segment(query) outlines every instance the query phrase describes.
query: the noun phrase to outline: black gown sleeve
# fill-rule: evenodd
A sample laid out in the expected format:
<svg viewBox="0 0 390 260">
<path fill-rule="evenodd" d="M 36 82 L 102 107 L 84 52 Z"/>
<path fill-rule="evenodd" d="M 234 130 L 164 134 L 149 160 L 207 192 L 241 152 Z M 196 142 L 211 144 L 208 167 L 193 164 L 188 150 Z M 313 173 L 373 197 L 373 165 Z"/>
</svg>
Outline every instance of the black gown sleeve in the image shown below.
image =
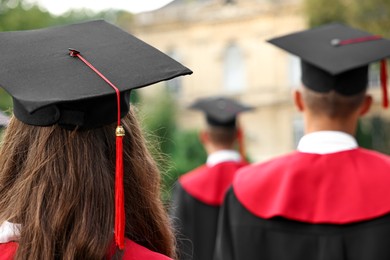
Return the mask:
<svg viewBox="0 0 390 260">
<path fill-rule="evenodd" d="M 218 224 L 216 240 L 213 260 L 233 260 L 234 258 L 233 236 L 232 233 L 229 212 L 232 194 L 233 192 L 231 187 L 225 197 L 225 199 L 221 209 L 220 210 Z"/>
<path fill-rule="evenodd" d="M 173 193 L 171 210 L 170 214 L 172 222 L 176 231 L 177 248 L 179 257 L 180 260 L 189 260 L 193 259 L 193 244 L 190 238 L 194 236 L 193 223 L 194 221 L 193 216 L 194 218 L 192 203 L 192 199 L 182 187 L 178 181 L 174 187 Z"/>
<path fill-rule="evenodd" d="M 214 249 L 217 226 L 218 216 L 220 207 L 206 204 L 188 194 L 178 182 L 174 191 L 171 217 L 172 216 L 174 225 L 177 231 L 177 236 L 178 254 L 180 260 L 212 260 Z"/>
</svg>

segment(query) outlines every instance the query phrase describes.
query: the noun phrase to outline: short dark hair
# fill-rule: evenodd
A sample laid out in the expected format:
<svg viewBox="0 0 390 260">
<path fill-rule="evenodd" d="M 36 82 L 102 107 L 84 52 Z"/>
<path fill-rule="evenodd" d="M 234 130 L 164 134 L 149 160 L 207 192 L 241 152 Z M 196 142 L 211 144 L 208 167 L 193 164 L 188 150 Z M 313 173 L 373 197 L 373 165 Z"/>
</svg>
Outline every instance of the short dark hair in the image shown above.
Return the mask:
<svg viewBox="0 0 390 260">
<path fill-rule="evenodd" d="M 302 92 L 304 101 L 308 108 L 316 114 L 320 115 L 324 115 L 330 118 L 337 119 L 344 119 L 350 116 L 354 112 L 355 112 L 362 103 L 366 94 L 366 90 L 360 92 L 354 95 L 347 96 L 336 92 L 337 91 L 331 91 L 326 93 L 322 93 L 316 92 L 304 87 Z"/>
<path fill-rule="evenodd" d="M 237 131 L 235 127 L 228 127 L 212 126 L 208 126 L 207 130 L 209 134 L 210 140 L 210 141 L 216 145 L 225 146 L 232 146 L 234 143 L 236 139 L 237 135 Z"/>
</svg>

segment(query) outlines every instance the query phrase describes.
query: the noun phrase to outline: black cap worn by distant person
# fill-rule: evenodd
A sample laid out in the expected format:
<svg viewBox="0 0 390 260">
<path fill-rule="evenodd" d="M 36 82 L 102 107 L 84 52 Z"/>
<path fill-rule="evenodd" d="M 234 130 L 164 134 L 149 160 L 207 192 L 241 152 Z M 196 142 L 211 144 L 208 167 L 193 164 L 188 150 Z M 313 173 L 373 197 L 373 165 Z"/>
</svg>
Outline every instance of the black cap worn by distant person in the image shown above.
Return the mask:
<svg viewBox="0 0 390 260">
<path fill-rule="evenodd" d="M 384 59 L 390 56 L 390 41 L 380 36 L 375 35 L 340 24 L 330 24 L 276 38 L 267 41 L 301 58 L 302 78 L 302 83 L 308 88 L 317 92 L 325 93 L 334 90 L 343 95 L 353 95 L 365 90 L 368 84 L 368 64 L 381 60 L 381 76 L 382 88 L 384 92 L 384 106 L 387 106 L 387 91 L 386 87 L 387 79 L 386 61 Z"/>
<path fill-rule="evenodd" d="M 0 85 L 13 97 L 14 114 L 19 120 L 27 124 L 38 126 L 58 125 L 67 129 L 90 129 L 117 122 L 116 138 L 117 142 L 115 193 L 115 242 L 119 249 L 124 249 L 124 232 L 125 228 L 124 211 L 123 178 L 122 143 L 124 132 L 120 122 L 121 118 L 126 115 L 129 110 L 130 90 L 143 87 L 179 76 L 193 73 L 190 70 L 161 52 L 117 27 L 104 21 L 100 20 L 65 26 L 26 31 L 0 32 Z"/>
<path fill-rule="evenodd" d="M 242 160 L 246 160 L 246 155 L 244 145 L 244 137 L 243 130 L 239 127 L 237 127 L 237 117 L 240 113 L 252 110 L 255 108 L 240 103 L 232 99 L 227 98 L 223 97 L 211 97 L 207 98 L 203 98 L 199 99 L 188 108 L 198 110 L 204 113 L 207 121 L 208 125 L 216 127 L 221 127 L 231 129 L 236 129 L 237 131 L 238 148 L 241 155 Z"/>
<path fill-rule="evenodd" d="M 223 97 L 211 97 L 209 98 L 202 98 L 195 101 L 189 108 L 202 111 L 205 114 L 207 123 L 212 126 L 227 127 L 234 128 L 236 125 L 236 118 L 238 114 L 243 112 L 248 111 L 253 109 L 253 107 L 247 106 L 236 101 L 235 100 Z"/>
</svg>

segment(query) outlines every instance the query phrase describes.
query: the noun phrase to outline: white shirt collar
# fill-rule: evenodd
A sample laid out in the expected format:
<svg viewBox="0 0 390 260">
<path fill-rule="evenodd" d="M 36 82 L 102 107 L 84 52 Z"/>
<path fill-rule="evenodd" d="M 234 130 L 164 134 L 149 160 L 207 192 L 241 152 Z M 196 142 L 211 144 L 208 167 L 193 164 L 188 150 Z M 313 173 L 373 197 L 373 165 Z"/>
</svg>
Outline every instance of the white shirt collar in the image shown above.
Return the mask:
<svg viewBox="0 0 390 260">
<path fill-rule="evenodd" d="M 2 223 L 0 227 L 0 243 L 5 243 L 13 241 L 18 241 L 20 236 L 20 229 L 21 225 L 20 224 L 16 224 L 6 221 Z"/>
<path fill-rule="evenodd" d="M 326 154 L 339 152 L 358 148 L 358 145 L 354 137 L 346 133 L 337 131 L 317 131 L 319 132 L 314 132 L 303 136 L 299 142 L 297 149 L 298 151 L 306 153 L 321 154 Z"/>
<path fill-rule="evenodd" d="M 237 162 L 241 161 L 241 157 L 240 155 L 237 151 L 233 150 L 220 150 L 209 155 L 206 162 L 207 166 L 211 167 L 217 164 L 228 161 L 232 161 Z"/>
</svg>

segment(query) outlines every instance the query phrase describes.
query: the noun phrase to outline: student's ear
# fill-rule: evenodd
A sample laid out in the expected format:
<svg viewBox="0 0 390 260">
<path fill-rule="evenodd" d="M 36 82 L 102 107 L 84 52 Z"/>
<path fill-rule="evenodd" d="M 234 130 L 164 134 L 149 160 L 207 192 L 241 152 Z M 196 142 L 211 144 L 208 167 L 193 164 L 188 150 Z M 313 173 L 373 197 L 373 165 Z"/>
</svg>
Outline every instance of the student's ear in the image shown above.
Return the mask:
<svg viewBox="0 0 390 260">
<path fill-rule="evenodd" d="M 201 130 L 199 134 L 199 139 L 202 144 L 206 144 L 208 142 L 209 138 L 208 132 L 205 130 Z"/>
<path fill-rule="evenodd" d="M 360 116 L 362 116 L 368 112 L 371 107 L 373 100 L 371 95 L 365 95 L 364 100 L 361 106 L 360 111 Z"/>
<path fill-rule="evenodd" d="M 302 112 L 304 109 L 304 105 L 302 93 L 301 91 L 296 89 L 295 91 L 294 89 L 293 95 L 294 103 L 296 107 L 298 110 L 298 111 Z"/>
</svg>

